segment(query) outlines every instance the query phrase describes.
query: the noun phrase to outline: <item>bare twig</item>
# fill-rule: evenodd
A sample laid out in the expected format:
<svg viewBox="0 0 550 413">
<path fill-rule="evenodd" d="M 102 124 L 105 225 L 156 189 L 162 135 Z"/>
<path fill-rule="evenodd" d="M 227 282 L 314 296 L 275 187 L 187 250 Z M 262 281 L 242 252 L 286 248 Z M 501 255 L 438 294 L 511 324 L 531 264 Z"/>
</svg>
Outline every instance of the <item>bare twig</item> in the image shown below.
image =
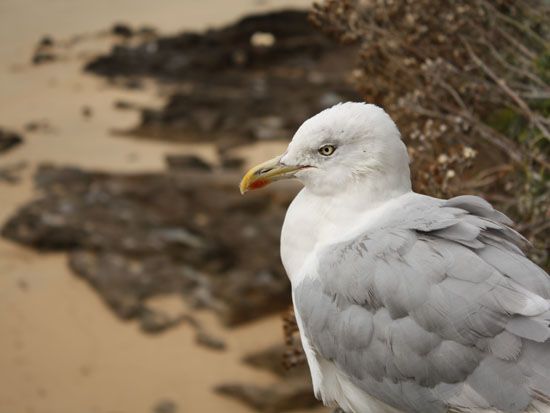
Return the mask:
<svg viewBox="0 0 550 413">
<path fill-rule="evenodd" d="M 515 66 L 506 61 L 506 59 L 496 50 L 494 46 L 485 40 L 479 41 L 488 48 L 494 58 L 506 69 L 522 77 L 528 78 L 532 81 L 538 86 L 544 89 L 548 89 L 548 85 L 538 76 L 532 71 L 526 70 Z"/>
<path fill-rule="evenodd" d="M 487 0 L 479 0 L 482 5 L 490 10 L 497 18 L 506 23 L 514 27 L 528 36 L 533 40 L 534 40 L 544 49 L 548 48 L 547 42 L 536 33 L 529 27 L 523 24 L 518 20 L 510 17 L 502 13 Z"/>
<path fill-rule="evenodd" d="M 475 53 L 472 49 L 471 45 L 465 40 L 462 41 L 473 61 L 510 97 L 524 114 L 543 134 L 548 139 L 550 139 L 550 133 L 528 106 L 523 99 L 509 87 L 504 79 L 498 77 L 491 68 L 486 65 Z"/>
<path fill-rule="evenodd" d="M 532 61 L 532 60 L 536 59 L 536 54 L 528 49 L 515 38 L 501 28 L 497 26 L 496 30 L 504 39 L 517 48 L 517 50 L 521 51 L 526 57 Z"/>
</svg>

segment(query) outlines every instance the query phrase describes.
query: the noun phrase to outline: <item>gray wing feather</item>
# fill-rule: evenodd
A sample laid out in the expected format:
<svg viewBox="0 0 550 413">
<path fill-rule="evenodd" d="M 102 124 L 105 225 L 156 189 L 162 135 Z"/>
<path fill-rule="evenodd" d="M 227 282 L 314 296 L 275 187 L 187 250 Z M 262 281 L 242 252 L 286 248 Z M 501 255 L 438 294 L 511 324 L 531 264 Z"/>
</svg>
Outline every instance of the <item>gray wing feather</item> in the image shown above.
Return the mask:
<svg viewBox="0 0 550 413">
<path fill-rule="evenodd" d="M 318 356 L 334 362 L 357 386 L 388 404 L 408 412 L 426 413 L 475 408 L 490 408 L 508 412 L 523 412 L 536 400 L 548 404 L 550 393 L 550 277 L 522 254 L 523 237 L 507 226 L 512 222 L 480 197 L 463 196 L 444 201 L 417 195 L 377 225 L 352 239 L 325 247 L 319 254 L 317 273 L 295 287 L 295 304 L 302 318 L 304 331 Z"/>
</svg>

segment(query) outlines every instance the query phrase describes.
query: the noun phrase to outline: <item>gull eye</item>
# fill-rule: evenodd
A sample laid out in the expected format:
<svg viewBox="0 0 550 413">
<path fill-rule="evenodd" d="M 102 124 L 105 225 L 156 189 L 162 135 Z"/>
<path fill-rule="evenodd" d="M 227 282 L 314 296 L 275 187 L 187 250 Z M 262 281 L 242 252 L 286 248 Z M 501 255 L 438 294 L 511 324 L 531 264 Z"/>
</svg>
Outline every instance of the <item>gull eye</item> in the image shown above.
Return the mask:
<svg viewBox="0 0 550 413">
<path fill-rule="evenodd" d="M 318 151 L 321 155 L 325 156 L 329 156 L 333 154 L 336 148 L 332 145 L 328 144 L 320 147 Z"/>
</svg>

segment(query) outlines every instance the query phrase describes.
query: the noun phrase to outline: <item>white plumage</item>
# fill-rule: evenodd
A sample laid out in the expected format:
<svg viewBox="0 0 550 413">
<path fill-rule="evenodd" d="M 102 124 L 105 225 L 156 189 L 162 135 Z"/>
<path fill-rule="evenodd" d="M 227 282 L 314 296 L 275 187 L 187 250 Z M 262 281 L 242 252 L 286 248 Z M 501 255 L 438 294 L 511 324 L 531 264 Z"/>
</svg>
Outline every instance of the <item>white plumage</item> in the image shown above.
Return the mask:
<svg viewBox="0 0 550 413">
<path fill-rule="evenodd" d="M 520 248 L 524 239 L 509 227 L 510 221 L 481 198 L 469 196 L 440 200 L 411 192 L 408 156 L 396 125 L 380 107 L 360 103 L 344 103 L 326 110 L 306 121 L 296 133 L 286 152 L 280 157 L 254 168 L 243 179 L 241 190 L 262 186 L 276 179 L 296 177 L 305 185 L 289 207 L 281 235 L 281 257 L 291 282 L 296 315 L 316 394 L 325 404 L 337 406 L 350 413 L 380 413 L 387 412 L 441 413 L 450 411 L 481 412 L 550 412 L 550 279 L 546 273 L 526 258 Z"/>
</svg>

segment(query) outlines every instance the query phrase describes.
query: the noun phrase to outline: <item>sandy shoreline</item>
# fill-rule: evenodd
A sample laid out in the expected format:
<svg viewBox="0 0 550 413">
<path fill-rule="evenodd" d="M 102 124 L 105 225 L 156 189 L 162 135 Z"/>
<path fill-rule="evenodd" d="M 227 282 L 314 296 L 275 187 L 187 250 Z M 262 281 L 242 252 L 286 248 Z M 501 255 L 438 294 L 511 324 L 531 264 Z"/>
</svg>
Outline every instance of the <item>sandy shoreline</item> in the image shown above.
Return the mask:
<svg viewBox="0 0 550 413">
<path fill-rule="evenodd" d="M 224 330 L 211 314 L 200 314 L 199 318 L 209 329 L 227 342 L 228 351 L 219 353 L 196 346 L 192 329 L 185 325 L 157 336 L 143 335 L 135 323 L 122 323 L 113 316 L 90 287 L 68 271 L 65 254 L 40 254 L 0 240 L 0 383 L 0 411 L 39 413 L 90 412 L 149 412 L 162 400 L 172 400 L 180 412 L 246 412 L 250 410 L 231 400 L 212 394 L 213 385 L 228 381 L 267 383 L 275 380 L 273 376 L 241 365 L 240 358 L 248 352 L 266 347 L 279 339 L 281 322 L 277 316 L 230 331 Z M 136 113 L 116 111 L 113 107 L 114 100 L 124 99 L 158 105 L 162 101 L 154 90 L 130 91 L 108 88 L 102 80 L 82 74 L 83 56 L 92 51 L 106 50 L 110 45 L 107 38 L 85 40 L 61 61 L 37 67 L 28 64 L 34 46 L 45 33 L 61 39 L 84 33 L 94 33 L 108 28 L 119 21 L 137 25 L 146 24 L 168 31 L 202 28 L 230 21 L 246 12 L 266 10 L 275 7 L 308 5 L 308 1 L 232 1 L 229 8 L 226 2 L 208 0 L 203 2 L 166 0 L 153 3 L 146 0 L 127 0 L 94 2 L 61 0 L 49 2 L 46 8 L 28 0 L 4 0 L 0 5 L 0 34 L 3 44 L 0 50 L 0 126 L 21 131 L 29 121 L 47 120 L 52 130 L 25 133 L 26 143 L 0 159 L 0 166 L 22 162 L 27 164 L 20 183 L 14 185 L 0 184 L 0 219 L 2 223 L 19 206 L 33 196 L 31 175 L 38 162 L 46 162 L 112 171 L 151 171 L 163 168 L 165 153 L 182 151 L 181 146 L 111 136 L 111 130 L 130 127 L 136 120 Z M 186 150 L 198 152 L 210 160 L 215 157 L 213 148 L 197 146 Z M 89 119 L 82 116 L 82 106 L 91 107 L 94 115 Z M 278 151 L 278 147 L 264 149 L 267 153 Z"/>
</svg>

